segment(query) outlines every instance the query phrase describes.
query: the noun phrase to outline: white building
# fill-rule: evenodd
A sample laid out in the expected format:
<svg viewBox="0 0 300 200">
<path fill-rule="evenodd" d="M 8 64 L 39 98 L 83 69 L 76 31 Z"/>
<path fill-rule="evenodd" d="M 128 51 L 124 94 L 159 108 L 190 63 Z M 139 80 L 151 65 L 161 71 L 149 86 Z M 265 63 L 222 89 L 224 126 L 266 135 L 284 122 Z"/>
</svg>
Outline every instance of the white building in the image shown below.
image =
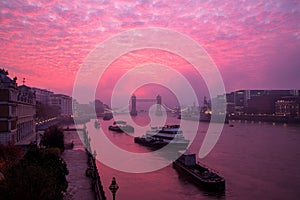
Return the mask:
<svg viewBox="0 0 300 200">
<path fill-rule="evenodd" d="M 35 122 L 34 118 L 36 113 L 35 103 L 36 103 L 34 94 L 29 87 L 24 85 L 17 87 L 16 81 L 15 77 L 13 80 L 8 77 L 8 73 L 2 69 L 0 69 L 0 125 L 0 143 L 3 144 L 12 143 L 12 144 L 20 142 L 27 137 L 31 136 L 35 134 Z"/>
<path fill-rule="evenodd" d="M 31 88 L 24 85 L 18 87 L 19 91 L 18 92 L 17 103 L 17 108 L 16 110 L 18 119 L 17 120 L 17 133 L 15 138 L 15 142 L 19 142 L 23 140 L 25 138 L 31 135 L 35 135 L 35 129 L 36 101 L 35 96 L 33 92 L 32 93 Z"/>
<path fill-rule="evenodd" d="M 50 98 L 53 94 L 54 93 L 45 89 L 35 88 L 31 88 L 32 92 L 34 92 L 36 97 L 36 101 L 41 102 L 43 104 L 49 104 Z"/>
<path fill-rule="evenodd" d="M 7 75 L 8 73 L 2 69 L 0 69 L 0 123 L 0 144 L 6 144 L 9 142 L 14 142 L 14 138 L 16 137 L 17 129 L 17 112 L 16 114 L 17 102 L 18 88 L 17 86 L 16 79 L 10 79 Z"/>
<path fill-rule="evenodd" d="M 60 108 L 60 112 L 61 116 L 71 116 L 72 114 L 72 98 L 66 95 L 60 94 L 52 94 L 50 98 L 49 105 L 56 106 L 58 106 Z"/>
</svg>

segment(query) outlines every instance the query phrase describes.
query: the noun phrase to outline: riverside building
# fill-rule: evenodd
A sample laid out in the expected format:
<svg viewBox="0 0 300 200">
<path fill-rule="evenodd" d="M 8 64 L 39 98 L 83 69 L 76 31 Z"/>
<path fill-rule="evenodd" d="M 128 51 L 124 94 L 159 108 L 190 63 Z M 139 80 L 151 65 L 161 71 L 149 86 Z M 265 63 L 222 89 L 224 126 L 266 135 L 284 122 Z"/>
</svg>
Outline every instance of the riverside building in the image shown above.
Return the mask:
<svg viewBox="0 0 300 200">
<path fill-rule="evenodd" d="M 3 69 L 0 69 L 0 144 L 5 144 L 10 143 L 14 144 L 20 142 L 26 138 L 35 134 L 35 119 L 34 119 L 36 111 L 35 106 L 35 95 L 30 88 L 24 85 L 18 87 L 16 82 L 16 78 L 12 79 L 8 77 L 8 72 Z"/>
</svg>

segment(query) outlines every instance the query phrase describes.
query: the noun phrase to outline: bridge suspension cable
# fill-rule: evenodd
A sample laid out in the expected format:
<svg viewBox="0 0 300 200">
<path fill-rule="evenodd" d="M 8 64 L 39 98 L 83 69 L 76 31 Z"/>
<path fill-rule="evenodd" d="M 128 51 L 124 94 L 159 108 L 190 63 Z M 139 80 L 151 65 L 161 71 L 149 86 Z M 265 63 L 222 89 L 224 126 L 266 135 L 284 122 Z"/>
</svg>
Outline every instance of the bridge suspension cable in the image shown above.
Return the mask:
<svg viewBox="0 0 300 200">
<path fill-rule="evenodd" d="M 128 108 L 129 104 L 122 107 L 116 108 L 111 109 L 105 108 L 105 110 L 111 112 L 124 111 L 127 109 L 128 111 Z"/>
<path fill-rule="evenodd" d="M 180 111 L 180 112 L 184 111 L 188 109 L 188 107 L 182 108 L 180 110 L 178 109 L 173 109 L 169 107 L 165 104 L 162 104 L 166 109 L 173 112 L 177 112 Z"/>
</svg>

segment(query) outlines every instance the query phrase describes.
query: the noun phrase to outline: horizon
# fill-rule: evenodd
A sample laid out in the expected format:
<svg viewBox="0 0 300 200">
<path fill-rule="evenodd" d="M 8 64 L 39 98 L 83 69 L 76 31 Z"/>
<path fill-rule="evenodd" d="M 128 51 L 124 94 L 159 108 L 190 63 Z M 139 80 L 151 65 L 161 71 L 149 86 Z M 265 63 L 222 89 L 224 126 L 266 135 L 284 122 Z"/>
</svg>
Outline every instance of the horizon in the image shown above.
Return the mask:
<svg viewBox="0 0 300 200">
<path fill-rule="evenodd" d="M 219 70 L 226 92 L 236 91 L 242 89 L 295 89 L 300 88 L 300 81 L 298 77 L 300 62 L 298 58 L 300 51 L 300 1 L 247 1 L 243 2 L 191 1 L 184 4 L 178 0 L 171 3 L 161 1 L 157 2 L 145 1 L 128 2 L 120 0 L 115 2 L 79 1 L 73 2 L 65 0 L 58 2 L 54 1 L 42 2 L 32 0 L 28 2 L 11 1 L 7 2 L 0 2 L 1 8 L 0 34 L 1 43 L 0 66 L 9 71 L 11 77 L 18 77 L 17 84 L 22 85 L 22 78 L 26 79 L 26 85 L 72 96 L 75 82 L 79 72 L 88 56 L 102 43 L 125 31 L 134 29 L 155 27 L 173 30 L 187 36 L 201 46 Z M 105 103 L 110 102 L 114 84 L 125 74 L 130 70 L 146 63 L 154 63 L 164 65 L 175 70 L 184 76 L 191 84 L 200 103 L 203 96 L 209 96 L 207 87 L 202 77 L 184 57 L 159 49 L 141 49 L 134 51 L 128 52 L 117 58 L 110 64 L 99 81 L 95 99 L 100 99 Z M 153 96 L 154 91 L 145 85 L 138 89 L 141 96 L 146 97 Z M 148 75 L 154 74 L 159 77 L 160 71 L 149 71 Z M 159 89 L 170 96 L 169 88 Z"/>
<path fill-rule="evenodd" d="M 133 94 L 138 97 L 136 98 L 141 97 L 138 99 L 155 99 L 157 95 L 161 95 L 161 94 L 156 92 L 154 95 L 149 92 L 149 88 L 152 88 L 154 84 L 148 84 L 146 85 L 145 85 L 136 90 L 137 91 Z M 281 90 L 300 91 L 300 88 L 279 89 L 275 88 L 271 89 L 264 89 L 266 88 L 258 89 L 246 89 L 240 88 L 242 89 L 239 89 L 231 91 L 226 91 L 226 94 L 229 94 L 233 92 L 247 90 Z M 22 84 L 18 84 L 18 78 L 17 80 L 17 85 L 18 87 L 24 85 L 31 88 L 35 88 L 49 91 L 50 92 L 54 92 L 52 93 L 57 94 L 66 95 L 72 97 L 72 95 L 70 95 L 63 93 L 58 93 L 47 88 L 39 88 L 33 85 L 26 85 L 26 81 L 22 80 Z M 165 92 L 169 95 L 174 96 L 174 94 L 167 89 L 162 86 L 158 85 L 155 85 L 156 89 L 159 88 Z M 185 104 L 178 104 L 178 102 L 176 98 L 174 99 L 177 103 L 173 104 L 169 102 L 166 103 L 166 105 L 170 104 L 173 106 L 180 106 Z M 109 104 L 111 103 L 103 101 L 103 99 L 96 97 L 95 97 L 94 101 L 96 100 L 100 100 L 103 103 L 107 105 L 111 105 Z M 202 102 L 203 98 L 206 97 L 206 98 L 210 95 L 204 96 L 206 95 L 201 95 L 202 99 L 199 99 L 198 97 L 198 103 Z M 7 76 L 12 79 L 15 78 L 11 76 L 9 71 L 4 68 L 2 68 L 8 72 L 8 74 Z M 144 105 L 147 107 L 152 106 L 150 105 Z M 188 105 L 192 105 L 194 102 L 191 104 L 186 104 Z M 211 100 L 211 98 L 208 98 L 208 100 Z M 94 102 L 93 101 L 88 102 L 90 103 Z M 138 95 L 140 94 L 141 96 Z M 224 94 L 219 94 L 222 95 Z"/>
</svg>

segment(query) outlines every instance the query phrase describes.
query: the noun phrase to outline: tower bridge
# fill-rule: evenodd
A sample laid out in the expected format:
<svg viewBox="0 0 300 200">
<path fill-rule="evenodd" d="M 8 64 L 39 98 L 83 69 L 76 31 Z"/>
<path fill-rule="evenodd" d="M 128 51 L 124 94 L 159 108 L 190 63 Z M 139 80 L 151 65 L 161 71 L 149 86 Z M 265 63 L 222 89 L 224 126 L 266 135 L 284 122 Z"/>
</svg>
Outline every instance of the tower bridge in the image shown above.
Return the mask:
<svg viewBox="0 0 300 200">
<path fill-rule="evenodd" d="M 170 112 L 179 114 L 179 113 L 188 109 L 188 107 L 184 107 L 172 109 L 162 102 L 162 97 L 159 95 L 158 94 L 156 98 L 142 98 L 140 99 L 138 98 L 134 95 L 132 95 L 131 98 L 131 106 L 130 104 L 128 105 L 128 104 L 123 107 L 111 109 L 104 109 L 108 112 L 111 112 L 116 114 L 121 113 L 128 113 L 128 107 L 129 105 L 131 109 L 130 110 L 130 115 L 133 116 L 137 116 L 138 113 L 137 108 L 137 103 L 150 103 L 152 102 L 157 104 L 156 107 L 155 114 L 159 116 L 163 114 L 162 110 L 162 106 L 168 111 Z"/>
<path fill-rule="evenodd" d="M 137 116 L 137 110 L 136 108 L 137 102 L 156 102 L 157 105 L 156 110 L 156 115 L 162 115 L 161 104 L 162 106 L 162 97 L 159 95 L 157 95 L 156 99 L 137 99 L 135 95 L 133 94 L 131 98 L 131 108 L 130 115 L 133 116 Z"/>
</svg>

